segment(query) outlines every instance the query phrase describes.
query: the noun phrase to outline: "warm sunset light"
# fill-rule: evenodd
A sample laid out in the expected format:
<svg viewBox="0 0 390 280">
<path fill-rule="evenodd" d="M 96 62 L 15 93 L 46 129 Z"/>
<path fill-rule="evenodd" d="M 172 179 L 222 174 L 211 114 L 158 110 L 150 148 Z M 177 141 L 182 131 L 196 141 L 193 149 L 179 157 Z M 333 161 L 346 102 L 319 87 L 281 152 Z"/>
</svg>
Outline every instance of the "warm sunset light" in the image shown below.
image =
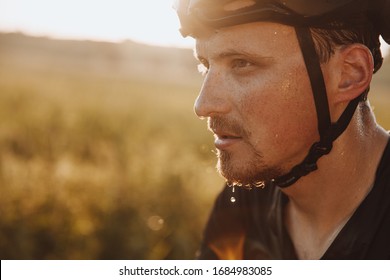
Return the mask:
<svg viewBox="0 0 390 280">
<path fill-rule="evenodd" d="M 215 206 L 227 207 L 209 220 L 221 220 L 221 232 L 233 229 L 232 233 L 207 243 L 216 256 L 226 259 L 244 258 L 243 247 L 255 245 L 247 251 L 257 257 L 269 256 L 262 249 L 264 243 L 247 236 L 241 225 L 241 221 L 257 234 L 258 224 L 248 225 L 258 217 L 281 217 L 267 212 L 284 213 L 284 209 L 267 205 L 254 209 L 254 202 L 268 202 L 283 207 L 285 195 L 264 189 L 266 197 L 259 195 L 263 190 L 258 188 L 248 195 L 244 189 L 232 188 L 215 202 L 226 182 L 216 169 L 218 148 L 236 150 L 237 160 L 232 160 L 242 174 L 252 163 L 256 167 L 278 165 L 282 170 L 304 154 L 305 145 L 309 148 L 314 136 L 315 117 L 314 98 L 306 99 L 310 91 L 309 78 L 305 77 L 303 59 L 299 61 L 298 43 L 288 42 L 295 37 L 282 38 L 283 28 L 273 34 L 269 26 L 256 32 L 244 26 L 242 35 L 234 33 L 204 39 L 198 52 L 211 62 L 207 76 L 199 73 L 193 50 L 195 39 L 181 37 L 178 17 L 172 7 L 174 0 L 0 0 L 0 257 L 2 268 L 4 260 L 23 260 L 15 269 L 9 270 L 10 279 L 0 273 L 3 280 L 28 279 L 17 273 L 52 272 L 50 278 L 28 275 L 29 279 L 49 280 L 53 275 L 65 278 L 49 263 L 40 270 L 25 265 L 28 260 L 117 260 L 109 267 L 97 263 L 105 279 L 131 280 L 134 275 L 126 274 L 119 278 L 121 268 L 146 260 L 191 260 L 199 257 L 206 224 Z M 349 202 L 356 201 L 358 195 L 381 199 L 386 188 L 369 186 L 376 176 L 367 176 L 379 162 L 379 151 L 384 144 L 384 137 L 374 149 L 375 135 L 381 134 L 365 105 L 361 107 L 350 132 L 331 155 L 331 163 L 338 163 L 313 179 L 313 185 L 337 182 L 333 187 L 351 187 L 345 190 L 325 189 L 327 194 L 342 194 L 342 200 L 351 193 Z M 324 66 L 331 89 L 331 107 L 337 112 L 368 83 L 370 64 L 368 52 L 354 47 L 337 52 L 332 64 Z M 375 75 L 368 95 L 378 123 L 390 131 L 390 59 L 387 55 L 381 69 Z M 340 218 L 336 227 L 320 237 L 330 244 L 347 221 Z M 84 261 L 80 267 L 69 272 L 87 271 L 73 279 L 96 279 Z M 349 219 L 351 211 L 327 196 L 329 204 L 321 202 L 321 206 L 335 205 Z M 265 231 L 281 224 L 270 219 L 265 225 Z M 209 269 L 216 276 L 228 275 L 224 269 Z M 349 142 L 368 140 L 369 145 L 349 146 Z M 362 176 L 346 184 L 352 175 Z M 254 1 L 232 1 L 238 5 Z M 277 238 L 269 237 L 277 249 Z M 216 138 L 206 126 L 213 126 Z M 381 174 L 385 180 L 389 170 L 384 170 Z M 362 129 L 365 124 L 374 130 Z M 289 59 L 288 47 L 293 47 Z M 224 223 L 231 220 L 233 227 Z M 372 161 L 369 153 L 376 154 Z M 292 251 L 284 256 L 294 256 Z"/>
<path fill-rule="evenodd" d="M 194 41 L 190 38 L 182 38 L 178 32 L 179 22 L 172 7 L 174 0 L 144 0 L 140 1 L 124 0 L 84 0 L 80 1 L 74 0 L 37 0 L 33 1 L 25 0 L 0 0 L 0 32 L 21 32 L 33 35 L 54 37 L 58 38 L 85 39 L 105 41 L 115 41 L 132 40 L 157 45 L 183 47 L 192 47 Z M 388 44 L 382 43 L 385 55 L 389 48 Z"/>
<path fill-rule="evenodd" d="M 170 46 L 191 46 L 191 39 L 183 39 L 178 32 L 179 23 L 172 6 L 173 0 L 144 0 L 140 1 L 124 0 L 81 0 L 37 0 L 33 1 L 25 0 L 0 0 L 0 31 L 12 32 L 18 31 L 34 35 L 40 35 L 63 38 L 87 39 L 109 41 L 120 41 L 129 39 L 146 43 Z"/>
</svg>

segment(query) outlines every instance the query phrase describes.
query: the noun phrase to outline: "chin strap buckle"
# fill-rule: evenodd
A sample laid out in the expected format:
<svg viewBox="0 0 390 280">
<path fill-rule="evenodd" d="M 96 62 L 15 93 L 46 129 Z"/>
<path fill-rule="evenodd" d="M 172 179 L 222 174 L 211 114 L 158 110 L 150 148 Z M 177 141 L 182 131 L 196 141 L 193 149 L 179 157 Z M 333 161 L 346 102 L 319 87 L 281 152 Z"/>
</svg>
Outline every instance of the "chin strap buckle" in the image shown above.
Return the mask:
<svg viewBox="0 0 390 280">
<path fill-rule="evenodd" d="M 307 157 L 308 160 L 311 156 L 316 161 L 322 156 L 330 153 L 331 150 L 333 146 L 332 143 L 327 144 L 327 145 L 320 142 L 317 142 L 313 144 Z"/>
<path fill-rule="evenodd" d="M 290 186 L 294 183 L 300 178 L 318 169 L 317 160 L 324 155 L 329 154 L 332 148 L 332 143 L 327 145 L 320 142 L 315 142 L 312 146 L 307 156 L 301 163 L 297 165 L 287 174 L 278 178 L 271 180 L 270 184 L 278 186 L 282 188 Z"/>
</svg>

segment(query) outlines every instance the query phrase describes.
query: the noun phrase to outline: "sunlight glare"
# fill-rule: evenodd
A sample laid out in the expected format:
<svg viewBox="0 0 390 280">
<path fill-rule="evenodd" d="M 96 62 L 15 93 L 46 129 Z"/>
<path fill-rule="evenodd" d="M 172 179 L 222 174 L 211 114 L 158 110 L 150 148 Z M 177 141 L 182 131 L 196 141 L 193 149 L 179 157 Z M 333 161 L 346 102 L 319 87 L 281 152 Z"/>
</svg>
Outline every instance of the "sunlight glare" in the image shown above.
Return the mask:
<svg viewBox="0 0 390 280">
<path fill-rule="evenodd" d="M 13 32 L 21 32 L 33 35 L 70 39 L 84 39 L 119 42 L 125 40 L 131 40 L 156 45 L 180 47 L 193 47 L 194 43 L 193 38 L 182 38 L 179 32 L 179 21 L 172 7 L 174 0 L 144 0 L 140 1 L 124 0 L 36 0 L 0 0 L 0 31 Z M 389 55 L 389 46 L 385 43 L 381 43 L 384 54 Z"/>
<path fill-rule="evenodd" d="M 75 0 L 37 0 L 33 1 L 25 0 L 0 0 L 0 30 L 7 31 L 18 31 L 34 35 L 47 36 L 62 38 L 69 38 L 111 41 L 121 41 L 129 39 L 146 43 L 170 46 L 189 46 L 193 43 L 181 37 L 179 31 L 179 22 L 172 6 L 173 0 L 144 0 L 140 1 L 118 0 L 102 0 L 98 1 L 88 0 L 79 1 Z"/>
</svg>

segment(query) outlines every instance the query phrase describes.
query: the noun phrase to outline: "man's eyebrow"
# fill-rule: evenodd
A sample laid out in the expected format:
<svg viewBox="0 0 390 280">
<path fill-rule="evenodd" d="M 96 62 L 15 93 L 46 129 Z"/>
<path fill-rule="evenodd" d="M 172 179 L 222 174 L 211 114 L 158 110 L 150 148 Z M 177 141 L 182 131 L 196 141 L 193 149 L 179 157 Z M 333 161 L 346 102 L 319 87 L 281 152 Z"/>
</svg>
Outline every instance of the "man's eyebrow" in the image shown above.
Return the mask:
<svg viewBox="0 0 390 280">
<path fill-rule="evenodd" d="M 273 60 L 273 56 L 265 56 L 251 52 L 249 52 L 241 50 L 237 51 L 238 50 L 226 50 L 211 56 L 211 59 L 215 59 L 216 60 L 233 57 L 242 56 L 255 59 L 258 60 Z M 208 59 L 199 54 L 195 53 L 195 57 L 200 61 L 204 61 Z"/>
<path fill-rule="evenodd" d="M 249 58 L 251 58 L 259 60 L 266 60 L 273 59 L 273 57 L 269 56 L 265 56 L 257 53 L 245 51 L 246 50 L 226 50 L 217 55 L 217 58 L 223 59 L 224 58 L 234 57 L 241 56 Z"/>
</svg>

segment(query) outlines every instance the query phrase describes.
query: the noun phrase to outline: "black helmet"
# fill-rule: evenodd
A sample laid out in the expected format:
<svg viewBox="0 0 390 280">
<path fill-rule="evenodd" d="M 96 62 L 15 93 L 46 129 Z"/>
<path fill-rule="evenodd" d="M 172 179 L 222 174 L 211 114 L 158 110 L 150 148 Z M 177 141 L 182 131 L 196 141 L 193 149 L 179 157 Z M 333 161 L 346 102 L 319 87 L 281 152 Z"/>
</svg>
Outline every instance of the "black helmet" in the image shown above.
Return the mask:
<svg viewBox="0 0 390 280">
<path fill-rule="evenodd" d="M 269 182 L 256 182 L 253 186 L 260 186 L 264 183 L 285 187 L 292 185 L 301 177 L 317 169 L 317 160 L 322 156 L 330 152 L 335 139 L 340 136 L 347 127 L 360 101 L 365 99 L 368 89 L 359 96 L 350 102 L 336 123 L 331 123 L 326 89 L 320 63 L 309 27 L 340 29 L 353 25 L 348 18 L 356 14 L 363 14 L 372 24 L 376 32 L 381 35 L 386 42 L 390 45 L 390 0 L 176 0 L 175 7 L 181 23 L 181 32 L 183 36 L 196 36 L 204 28 L 216 29 L 241 24 L 260 21 L 276 22 L 293 26 L 295 28 L 311 84 L 317 115 L 320 140 L 312 145 L 305 159 L 294 167 L 289 173 L 273 179 Z"/>
<path fill-rule="evenodd" d="M 352 14 L 358 12 L 367 14 L 385 41 L 390 44 L 390 0 L 176 0 L 174 6 L 178 14 L 181 24 L 181 32 L 183 36 L 193 36 L 201 25 L 214 28 L 224 27 L 258 21 L 269 21 L 282 23 L 295 26 L 327 26 L 332 20 L 339 19 L 342 21 Z M 239 2 L 241 3 L 241 8 L 233 10 L 234 4 Z"/>
</svg>

